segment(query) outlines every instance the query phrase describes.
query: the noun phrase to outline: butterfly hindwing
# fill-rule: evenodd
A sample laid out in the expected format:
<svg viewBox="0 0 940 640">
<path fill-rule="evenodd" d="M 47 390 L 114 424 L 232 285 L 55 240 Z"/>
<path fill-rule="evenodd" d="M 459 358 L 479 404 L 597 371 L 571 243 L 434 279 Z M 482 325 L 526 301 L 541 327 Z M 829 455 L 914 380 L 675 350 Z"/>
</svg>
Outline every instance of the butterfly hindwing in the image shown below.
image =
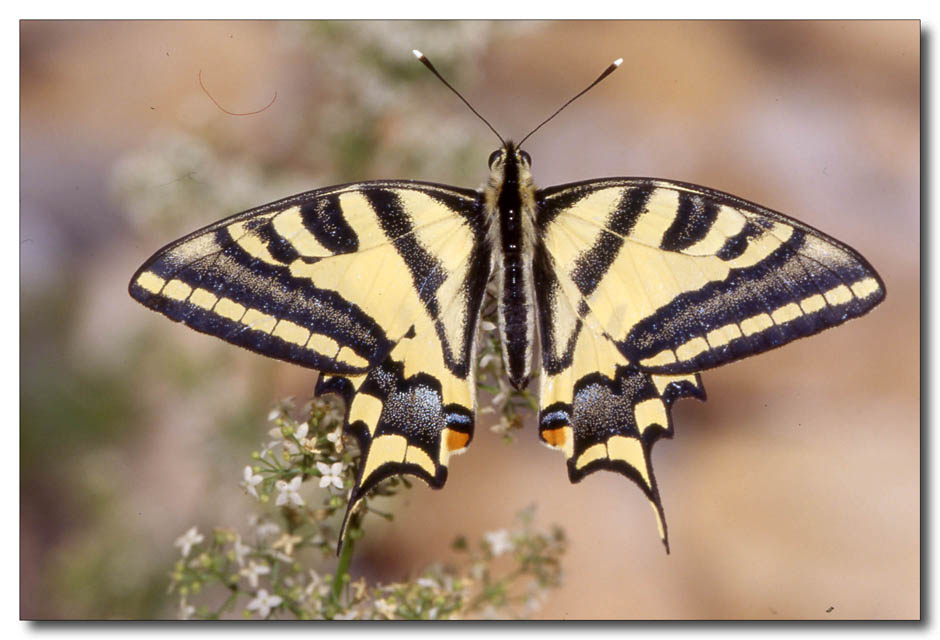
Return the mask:
<svg viewBox="0 0 940 640">
<path fill-rule="evenodd" d="M 706 397 L 697 371 L 763 351 L 863 314 L 884 298 L 883 284 L 869 265 L 856 252 L 799 222 L 731 196 L 691 185 L 643 179 L 608 179 L 549 188 L 538 193 L 537 245 L 533 265 L 536 275 L 542 357 L 539 427 L 541 440 L 565 453 L 572 483 L 599 469 L 616 471 L 636 481 L 651 503 L 668 550 L 662 507 L 650 459 L 651 445 L 661 437 L 672 437 L 670 407 L 678 397 Z"/>
<path fill-rule="evenodd" d="M 672 438 L 673 432 L 670 411 L 673 402 L 680 397 L 694 397 L 704 400 L 705 393 L 698 375 L 676 376 L 651 375 L 630 368 L 618 367 L 612 378 L 599 372 L 589 373 L 581 377 L 573 389 L 572 402 L 566 406 L 545 407 L 540 414 L 540 438 L 553 446 L 559 436 L 570 443 L 565 451 L 569 477 L 572 482 L 578 482 L 589 474 L 603 469 L 619 473 L 633 480 L 647 497 L 653 509 L 660 535 L 668 551 L 668 541 L 664 513 L 651 459 L 652 447 L 661 437 Z M 570 432 L 559 433 L 558 425 Z"/>
<path fill-rule="evenodd" d="M 194 233 L 161 250 L 138 270 L 130 285 L 131 295 L 142 303 L 192 327 L 263 354 L 322 370 L 317 393 L 338 392 L 346 401 L 346 429 L 358 438 L 362 454 L 351 506 L 380 479 L 399 473 L 412 473 L 438 488 L 444 483 L 449 455 L 464 448 L 471 439 L 476 409 L 473 360 L 479 312 L 492 263 L 478 192 L 404 180 L 353 184 L 305 193 L 240 214 Z"/>
<path fill-rule="evenodd" d="M 554 187 L 539 192 L 538 234 L 557 277 L 558 294 L 566 297 L 586 329 L 609 337 L 632 366 L 651 373 L 682 374 L 697 372 L 776 347 L 866 313 L 884 298 L 884 287 L 878 275 L 856 251 L 796 220 L 730 195 L 692 185 L 649 179 L 616 178 Z M 550 362 L 557 368 L 571 362 L 574 326 L 570 321 L 567 328 L 548 336 Z"/>
<path fill-rule="evenodd" d="M 544 443 L 565 453 L 570 481 L 578 482 L 591 473 L 604 469 L 620 473 L 634 481 L 650 501 L 663 542 L 668 550 L 668 540 L 663 509 L 651 461 L 652 445 L 662 437 L 672 437 L 670 410 L 673 400 L 687 396 L 705 399 L 705 393 L 698 375 L 668 376 L 648 374 L 631 367 L 614 342 L 600 332 L 586 329 L 570 299 L 562 291 L 557 267 L 544 244 L 538 244 L 533 264 L 536 279 L 541 285 L 536 289 L 542 347 L 542 369 L 539 378 L 539 436 Z M 554 345 L 562 342 L 570 357 L 564 362 L 553 356 Z"/>
</svg>

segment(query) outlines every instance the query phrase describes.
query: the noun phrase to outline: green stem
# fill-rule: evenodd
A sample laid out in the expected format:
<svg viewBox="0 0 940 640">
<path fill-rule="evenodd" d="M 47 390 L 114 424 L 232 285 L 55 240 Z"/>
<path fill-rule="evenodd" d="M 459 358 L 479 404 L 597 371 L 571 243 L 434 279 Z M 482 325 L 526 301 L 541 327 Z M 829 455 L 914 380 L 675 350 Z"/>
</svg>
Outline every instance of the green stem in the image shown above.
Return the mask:
<svg viewBox="0 0 940 640">
<path fill-rule="evenodd" d="M 499 593 L 507 594 L 508 586 L 517 578 L 523 575 L 526 571 L 521 568 L 517 568 L 501 579 L 484 585 L 483 590 L 472 599 L 470 603 L 466 608 L 467 611 L 473 611 L 477 609 L 493 595 Z"/>
<path fill-rule="evenodd" d="M 210 619 L 218 620 L 223 612 L 227 610 L 230 605 L 235 601 L 239 594 L 237 590 L 232 590 L 229 596 L 223 604 L 213 613 L 209 615 Z"/>
<path fill-rule="evenodd" d="M 341 547 L 339 562 L 331 586 L 332 599 L 336 606 L 340 606 L 340 597 L 344 581 L 343 577 L 347 575 L 352 556 L 353 549 L 355 544 L 352 538 L 349 534 L 352 529 L 358 526 L 358 520 L 353 515 Z"/>
</svg>

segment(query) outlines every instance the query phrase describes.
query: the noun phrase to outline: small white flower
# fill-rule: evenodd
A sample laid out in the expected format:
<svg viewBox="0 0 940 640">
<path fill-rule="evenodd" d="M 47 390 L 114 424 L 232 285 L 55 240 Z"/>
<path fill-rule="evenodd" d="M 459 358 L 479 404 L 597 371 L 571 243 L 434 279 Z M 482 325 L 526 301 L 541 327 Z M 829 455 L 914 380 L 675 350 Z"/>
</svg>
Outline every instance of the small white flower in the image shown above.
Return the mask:
<svg viewBox="0 0 940 640">
<path fill-rule="evenodd" d="M 233 548 L 239 566 L 244 566 L 244 557 L 251 551 L 251 547 L 242 543 L 240 536 L 236 536 Z"/>
<path fill-rule="evenodd" d="M 336 614 L 333 619 L 336 620 L 353 620 L 358 619 L 359 614 L 357 610 L 353 608 L 344 613 Z"/>
<path fill-rule="evenodd" d="M 487 620 L 500 620 L 505 618 L 505 615 L 498 610 L 492 603 L 486 605 L 481 614 L 482 619 Z"/>
<path fill-rule="evenodd" d="M 481 320 L 481 327 L 484 331 L 491 332 L 496 330 L 496 325 L 492 322 L 485 320 Z"/>
<path fill-rule="evenodd" d="M 397 605 L 384 599 L 375 600 L 375 609 L 378 614 L 388 619 L 394 619 L 397 608 Z"/>
<path fill-rule="evenodd" d="M 512 426 L 509 420 L 505 415 L 501 415 L 498 421 L 490 426 L 490 431 L 496 434 L 501 435 L 505 435 L 510 432 Z"/>
<path fill-rule="evenodd" d="M 290 564 L 294 562 L 293 558 L 292 558 L 284 553 L 280 552 L 274 552 L 272 555 L 273 558 L 277 560 L 285 563 Z"/>
<path fill-rule="evenodd" d="M 342 425 L 333 431 L 327 434 L 327 438 L 334 446 L 334 448 L 337 453 L 342 452 L 343 448 L 342 429 Z"/>
<path fill-rule="evenodd" d="M 313 451 L 315 448 L 315 438 L 307 440 L 307 435 L 309 431 L 309 422 L 304 422 L 295 429 L 292 436 L 285 436 L 279 429 L 275 430 L 271 430 L 270 435 L 280 438 L 277 444 L 282 444 L 289 455 L 297 455 L 301 453 L 301 448 Z M 295 438 L 297 443 L 293 442 Z"/>
<path fill-rule="evenodd" d="M 275 523 L 266 520 L 262 520 L 252 524 L 257 528 L 255 529 L 257 537 L 262 541 L 269 537 L 276 535 L 280 532 L 280 527 Z"/>
<path fill-rule="evenodd" d="M 287 453 L 291 455 L 298 455 L 300 452 L 300 448 L 293 442 L 289 440 L 285 439 L 282 443 Z"/>
<path fill-rule="evenodd" d="M 281 401 L 277 406 L 270 410 L 268 417 L 268 421 L 275 421 L 282 417 L 287 417 L 287 412 L 294 407 L 294 402 L 293 397 L 288 397 Z"/>
<path fill-rule="evenodd" d="M 500 378 L 498 382 L 500 389 L 499 393 L 491 399 L 491 404 L 495 407 L 502 408 L 507 403 L 510 393 L 510 389 L 507 383 L 501 378 Z"/>
<path fill-rule="evenodd" d="M 514 547 L 508 531 L 504 529 L 485 533 L 484 538 L 490 549 L 494 557 L 499 556 L 506 552 L 512 551 Z"/>
<path fill-rule="evenodd" d="M 269 566 L 262 564 L 258 564 L 251 560 L 248 567 L 241 569 L 239 573 L 247 578 L 252 588 L 255 589 L 258 587 L 258 576 L 269 574 L 271 570 Z"/>
<path fill-rule="evenodd" d="M 282 506 L 291 502 L 299 507 L 305 504 L 303 499 L 298 492 L 302 479 L 299 474 L 287 482 L 283 480 L 278 480 L 275 485 L 279 492 L 279 494 L 275 502 L 276 506 Z"/>
<path fill-rule="evenodd" d="M 416 582 L 417 585 L 426 588 L 434 589 L 438 587 L 436 581 L 430 578 L 419 578 Z"/>
<path fill-rule="evenodd" d="M 263 477 L 259 474 L 255 474 L 250 466 L 246 466 L 243 471 L 243 481 L 239 484 L 247 493 L 258 499 L 259 497 L 255 488 L 259 484 L 263 481 Z"/>
<path fill-rule="evenodd" d="M 286 451 L 291 455 L 297 455 L 300 451 L 297 445 L 292 440 L 285 436 L 281 427 L 276 427 L 269 430 L 268 435 L 273 438 L 264 448 L 264 453 L 273 449 L 277 446 L 283 446 Z"/>
<path fill-rule="evenodd" d="M 180 619 L 184 620 L 188 620 L 192 617 L 196 610 L 194 606 L 188 604 L 185 599 L 181 599 L 180 602 L 179 615 Z"/>
<path fill-rule="evenodd" d="M 491 352 L 487 352 L 480 360 L 479 364 L 479 368 L 486 368 L 487 365 L 495 359 L 495 355 Z"/>
<path fill-rule="evenodd" d="M 273 439 L 268 441 L 262 448 L 261 452 L 259 453 L 259 457 L 263 458 L 275 448 L 280 445 L 284 445 L 285 444 L 280 427 L 274 427 L 268 431 L 268 436 Z"/>
<path fill-rule="evenodd" d="M 360 579 L 354 582 L 350 583 L 350 585 L 353 589 L 353 601 L 357 602 L 361 600 L 365 597 L 368 586 L 365 577 L 361 577 Z"/>
<path fill-rule="evenodd" d="M 317 450 L 316 435 L 308 437 L 309 431 L 309 422 L 305 422 L 300 425 L 295 433 L 295 436 L 300 443 L 301 446 L 308 451 L 313 452 Z"/>
<path fill-rule="evenodd" d="M 343 489 L 344 485 L 342 476 L 345 466 L 344 462 L 337 462 L 331 465 L 328 465 L 322 462 L 317 462 L 316 465 L 321 474 L 319 484 L 320 488 L 332 486 L 338 489 Z"/>
<path fill-rule="evenodd" d="M 182 557 L 187 557 L 191 550 L 192 546 L 200 543 L 204 540 L 204 536 L 198 533 L 197 527 L 195 525 L 184 534 L 175 540 L 174 545 L 180 547 L 182 552 Z"/>
<path fill-rule="evenodd" d="M 294 546 L 302 542 L 303 538 L 299 536 L 290 534 L 286 532 L 281 535 L 279 539 L 272 544 L 272 548 L 275 549 L 283 548 L 284 552 L 287 557 L 287 563 L 292 561 L 290 557 L 293 554 Z"/>
<path fill-rule="evenodd" d="M 522 608 L 522 613 L 525 617 L 531 615 L 539 610 L 542 605 L 540 594 L 536 593 L 532 593 L 526 599 Z"/>
<path fill-rule="evenodd" d="M 270 610 L 280 605 L 283 599 L 276 595 L 270 594 L 264 589 L 260 589 L 254 599 L 248 603 L 247 608 L 258 612 L 259 617 L 265 618 L 270 614 Z"/>
<path fill-rule="evenodd" d="M 267 456 L 273 449 L 275 447 L 281 443 L 278 441 L 270 441 L 264 445 L 259 453 L 259 458 L 263 458 Z"/>
<path fill-rule="evenodd" d="M 305 595 L 310 598 L 317 594 L 321 598 L 329 594 L 331 588 L 330 584 L 323 582 L 321 576 L 313 569 L 309 570 L 310 577 L 310 581 L 307 585 L 304 590 Z"/>
</svg>

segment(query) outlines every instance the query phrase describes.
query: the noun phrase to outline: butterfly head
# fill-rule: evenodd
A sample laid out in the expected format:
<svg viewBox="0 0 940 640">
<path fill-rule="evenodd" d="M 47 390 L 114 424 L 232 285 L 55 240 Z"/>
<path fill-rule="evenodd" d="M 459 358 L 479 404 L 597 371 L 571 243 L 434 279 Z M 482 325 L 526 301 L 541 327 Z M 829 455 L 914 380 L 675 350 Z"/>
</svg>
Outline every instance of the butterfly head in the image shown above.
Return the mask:
<svg viewBox="0 0 940 640">
<path fill-rule="evenodd" d="M 504 145 L 490 154 L 488 161 L 490 172 L 490 185 L 497 189 L 505 186 L 516 185 L 528 189 L 531 185 L 531 156 L 511 141 L 507 141 Z"/>
<path fill-rule="evenodd" d="M 492 171 L 499 171 L 504 170 L 507 161 L 527 171 L 531 170 L 531 157 L 526 151 L 522 150 L 511 141 L 507 141 L 502 147 L 492 152 L 489 157 L 488 162 L 489 169 Z"/>
</svg>

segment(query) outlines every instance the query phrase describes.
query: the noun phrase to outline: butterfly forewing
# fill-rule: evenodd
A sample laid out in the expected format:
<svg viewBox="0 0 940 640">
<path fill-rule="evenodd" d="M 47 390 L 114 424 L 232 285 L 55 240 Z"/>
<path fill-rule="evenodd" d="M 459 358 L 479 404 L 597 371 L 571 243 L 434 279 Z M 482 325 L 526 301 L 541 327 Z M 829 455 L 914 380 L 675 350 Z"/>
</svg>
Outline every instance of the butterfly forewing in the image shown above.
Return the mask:
<svg viewBox="0 0 940 640">
<path fill-rule="evenodd" d="M 191 327 L 264 354 L 325 371 L 364 372 L 384 358 L 423 309 L 433 314 L 441 307 L 440 294 L 453 305 L 454 285 L 448 278 L 449 266 L 432 255 L 448 238 L 467 242 L 466 253 L 473 249 L 471 225 L 477 224 L 476 192 L 410 182 L 377 182 L 355 184 L 305 193 L 239 214 L 196 232 L 158 251 L 134 276 L 129 293 L 140 302 Z M 456 369 L 466 369 L 471 331 L 452 322 L 441 330 L 449 363 Z M 447 255 L 461 260 L 460 249 Z"/>
<path fill-rule="evenodd" d="M 779 346 L 866 313 L 884 298 L 884 288 L 878 275 L 857 252 L 800 222 L 736 197 L 693 185 L 646 179 L 611 179 L 554 187 L 540 192 L 539 236 L 557 280 L 556 295 L 564 297 L 582 323 L 548 337 L 549 366 L 568 366 L 572 357 L 573 333 L 583 328 L 607 336 L 633 367 L 650 372 L 670 374 L 693 373 Z"/>
</svg>

